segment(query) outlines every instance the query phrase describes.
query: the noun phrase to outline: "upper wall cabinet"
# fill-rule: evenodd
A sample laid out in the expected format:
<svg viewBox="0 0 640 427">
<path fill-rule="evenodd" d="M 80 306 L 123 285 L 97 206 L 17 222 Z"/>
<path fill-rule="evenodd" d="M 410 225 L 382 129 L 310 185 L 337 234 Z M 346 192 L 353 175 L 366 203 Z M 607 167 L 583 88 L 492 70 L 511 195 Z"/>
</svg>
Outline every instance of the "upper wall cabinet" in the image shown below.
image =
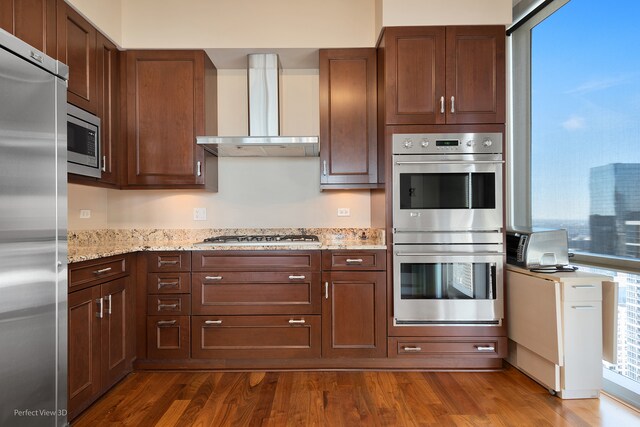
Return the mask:
<svg viewBox="0 0 640 427">
<path fill-rule="evenodd" d="M 207 165 L 210 175 L 205 182 L 205 156 L 203 148 L 196 145 L 196 135 L 215 134 L 216 70 L 204 51 L 150 51 L 131 50 L 125 53 L 126 93 L 127 187 L 134 188 L 205 188 L 215 191 L 216 183 L 211 180 L 218 173 L 212 162 L 218 158 L 211 158 Z"/>
<path fill-rule="evenodd" d="M 356 48 L 352 49 L 320 49 L 320 68 L 319 72 L 320 90 L 320 137 L 321 189 L 344 188 L 375 188 L 378 181 L 377 142 L 376 50 L 372 48 Z"/>
<path fill-rule="evenodd" d="M 67 96 L 69 102 L 81 108 L 94 114 L 98 113 L 96 65 L 96 29 L 78 13 L 62 0 L 57 0 L 57 24 L 58 50 L 57 59 L 69 66 L 69 76 Z"/>
<path fill-rule="evenodd" d="M 385 95 L 380 98 L 386 124 L 454 124 L 505 123 L 505 30 L 503 26 L 452 26 L 448 27 L 390 27 L 385 29 L 379 47 L 383 73 L 382 86 Z"/>
<path fill-rule="evenodd" d="M 96 51 L 97 91 L 97 99 L 98 115 L 101 120 L 101 135 L 100 142 L 102 171 L 100 181 L 106 184 L 119 185 L 118 172 L 119 160 L 122 156 L 120 140 L 120 103 L 119 92 L 120 88 L 119 81 L 119 52 L 116 46 L 100 33 L 98 33 Z"/>
<path fill-rule="evenodd" d="M 56 0 L 0 0 L 0 27 L 51 57 L 56 57 Z"/>
</svg>

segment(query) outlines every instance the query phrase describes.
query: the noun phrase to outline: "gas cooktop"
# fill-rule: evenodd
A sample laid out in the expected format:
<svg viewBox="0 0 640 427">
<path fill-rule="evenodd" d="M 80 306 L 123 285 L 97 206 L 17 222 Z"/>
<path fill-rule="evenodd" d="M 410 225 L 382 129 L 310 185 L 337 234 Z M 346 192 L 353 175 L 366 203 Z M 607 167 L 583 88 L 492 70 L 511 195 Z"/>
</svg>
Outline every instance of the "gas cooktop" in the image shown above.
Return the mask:
<svg viewBox="0 0 640 427">
<path fill-rule="evenodd" d="M 239 246 L 261 246 L 284 245 L 300 245 L 319 246 L 320 242 L 317 236 L 313 235 L 223 235 L 207 238 L 199 245 L 216 245 Z"/>
</svg>

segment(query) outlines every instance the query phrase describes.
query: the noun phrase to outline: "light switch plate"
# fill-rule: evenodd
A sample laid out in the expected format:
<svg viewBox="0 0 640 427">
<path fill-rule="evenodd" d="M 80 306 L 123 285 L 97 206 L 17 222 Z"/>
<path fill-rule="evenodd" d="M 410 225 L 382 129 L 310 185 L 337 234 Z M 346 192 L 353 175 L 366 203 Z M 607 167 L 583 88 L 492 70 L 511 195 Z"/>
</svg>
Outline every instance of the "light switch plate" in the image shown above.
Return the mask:
<svg viewBox="0 0 640 427">
<path fill-rule="evenodd" d="M 207 217 L 206 208 L 194 208 L 193 211 L 193 220 L 198 221 L 203 221 L 207 219 Z"/>
</svg>

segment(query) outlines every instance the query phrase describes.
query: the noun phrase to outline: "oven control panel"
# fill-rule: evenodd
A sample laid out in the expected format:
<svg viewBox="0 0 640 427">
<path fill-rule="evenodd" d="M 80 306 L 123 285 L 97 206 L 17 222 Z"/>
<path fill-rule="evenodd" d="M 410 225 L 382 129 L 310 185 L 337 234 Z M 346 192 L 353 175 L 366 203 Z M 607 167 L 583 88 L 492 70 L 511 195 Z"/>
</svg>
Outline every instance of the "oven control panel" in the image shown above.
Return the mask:
<svg viewBox="0 0 640 427">
<path fill-rule="evenodd" d="M 470 154 L 474 153 L 499 154 L 503 153 L 503 137 L 501 133 L 449 133 L 445 134 L 425 133 L 416 133 L 412 134 L 392 134 L 392 150 L 393 154 Z"/>
</svg>

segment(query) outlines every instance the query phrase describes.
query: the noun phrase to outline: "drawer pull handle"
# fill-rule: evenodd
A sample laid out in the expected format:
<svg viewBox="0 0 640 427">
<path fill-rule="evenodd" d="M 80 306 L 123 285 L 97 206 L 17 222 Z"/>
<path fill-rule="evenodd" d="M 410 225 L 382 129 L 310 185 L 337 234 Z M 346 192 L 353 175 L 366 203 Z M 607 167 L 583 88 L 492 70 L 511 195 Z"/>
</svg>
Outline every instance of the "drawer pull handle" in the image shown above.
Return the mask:
<svg viewBox="0 0 640 427">
<path fill-rule="evenodd" d="M 223 278 L 223 276 L 205 276 L 205 279 L 208 280 L 222 280 Z"/>
<path fill-rule="evenodd" d="M 304 275 L 291 275 L 290 274 L 289 279 L 294 280 L 294 279 L 298 279 L 302 280 L 306 278 Z"/>
<path fill-rule="evenodd" d="M 573 309 L 582 310 L 591 310 L 595 309 L 595 306 L 589 305 L 586 305 L 582 306 L 572 306 Z"/>
<path fill-rule="evenodd" d="M 94 271 L 94 274 L 98 274 L 97 275 L 111 271 L 113 269 L 110 267 L 106 267 L 108 268 L 105 268 Z"/>
<path fill-rule="evenodd" d="M 157 324 L 158 327 L 164 327 L 171 326 L 176 324 L 176 320 L 166 320 L 162 321 L 158 321 Z"/>
<path fill-rule="evenodd" d="M 158 304 L 158 310 L 171 309 L 175 309 L 179 306 L 178 305 L 177 303 L 173 304 Z"/>
<path fill-rule="evenodd" d="M 304 324 L 306 323 L 304 319 L 297 320 L 295 319 L 290 319 L 288 322 L 293 325 L 294 324 Z"/>
<path fill-rule="evenodd" d="M 351 264 L 361 264 L 363 261 L 363 259 L 346 259 L 346 263 Z"/>
<path fill-rule="evenodd" d="M 572 285 L 572 288 L 577 289 L 594 289 L 595 287 L 595 285 Z"/>
<path fill-rule="evenodd" d="M 487 352 L 491 351 L 491 352 L 495 351 L 495 347 L 493 346 L 486 346 L 477 345 L 473 346 L 475 347 L 477 351 Z"/>
<path fill-rule="evenodd" d="M 421 347 L 413 346 L 405 346 L 401 348 L 403 349 L 402 350 L 406 352 L 418 352 L 422 351 L 422 349 Z"/>
<path fill-rule="evenodd" d="M 177 260 L 169 261 L 160 260 L 159 263 L 160 266 L 167 265 L 177 265 L 178 263 L 178 261 Z"/>
<path fill-rule="evenodd" d="M 158 289 L 166 288 L 169 287 L 174 288 L 178 288 L 179 286 L 179 282 L 175 281 L 173 282 L 159 282 L 158 285 Z"/>
<path fill-rule="evenodd" d="M 215 325 L 219 325 L 223 323 L 223 321 L 221 320 L 207 320 L 206 319 L 205 324 L 211 325 L 213 324 Z"/>
</svg>

